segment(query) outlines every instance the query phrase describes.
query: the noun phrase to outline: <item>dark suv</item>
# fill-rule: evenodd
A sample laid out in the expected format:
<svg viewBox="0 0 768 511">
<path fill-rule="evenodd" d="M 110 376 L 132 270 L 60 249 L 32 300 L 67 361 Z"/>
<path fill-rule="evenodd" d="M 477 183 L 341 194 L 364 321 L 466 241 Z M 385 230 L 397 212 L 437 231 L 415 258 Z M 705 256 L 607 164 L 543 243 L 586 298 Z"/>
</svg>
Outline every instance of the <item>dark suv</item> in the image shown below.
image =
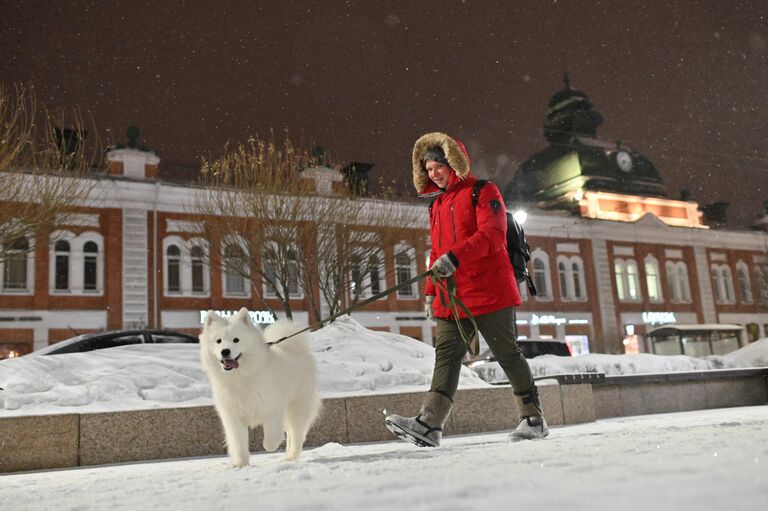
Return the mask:
<svg viewBox="0 0 768 511">
<path fill-rule="evenodd" d="M 570 349 L 566 342 L 553 339 L 518 339 L 517 343 L 526 359 L 530 359 L 543 355 L 572 356 Z M 477 356 L 472 358 L 464 363 L 472 368 L 475 362 L 495 362 L 495 358 L 490 349 L 486 349 Z"/>
<path fill-rule="evenodd" d="M 568 357 L 572 355 L 569 346 L 563 341 L 552 339 L 519 339 L 517 342 L 526 359 L 534 358 L 538 356 L 545 355 L 565 356 Z M 478 355 L 464 362 L 465 365 L 476 372 L 482 379 L 490 383 L 500 383 L 507 380 L 507 379 L 497 362 L 490 349 L 486 349 Z"/>
</svg>

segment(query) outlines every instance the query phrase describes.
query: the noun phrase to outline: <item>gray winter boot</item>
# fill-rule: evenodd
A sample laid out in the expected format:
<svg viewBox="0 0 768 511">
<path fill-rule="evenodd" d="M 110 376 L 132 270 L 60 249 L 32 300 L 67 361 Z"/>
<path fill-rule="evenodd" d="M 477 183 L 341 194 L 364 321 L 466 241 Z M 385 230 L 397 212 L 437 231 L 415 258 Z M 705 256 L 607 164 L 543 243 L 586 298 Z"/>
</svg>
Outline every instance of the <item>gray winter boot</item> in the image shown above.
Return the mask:
<svg viewBox="0 0 768 511">
<path fill-rule="evenodd" d="M 400 438 L 421 447 L 436 447 L 440 445 L 442 434 L 442 429 L 451 411 L 453 402 L 447 397 L 437 392 L 427 392 L 421 408 L 420 414 L 415 417 L 408 418 L 393 414 L 389 415 L 385 418 L 385 424 L 390 431 Z"/>
<path fill-rule="evenodd" d="M 527 393 L 520 394 L 515 393 L 516 408 L 520 417 L 520 421 L 517 427 L 510 435 L 510 440 L 514 441 L 525 440 L 541 439 L 547 436 L 549 432 L 548 427 L 544 418 L 537 388 L 534 386 L 533 390 Z"/>
</svg>

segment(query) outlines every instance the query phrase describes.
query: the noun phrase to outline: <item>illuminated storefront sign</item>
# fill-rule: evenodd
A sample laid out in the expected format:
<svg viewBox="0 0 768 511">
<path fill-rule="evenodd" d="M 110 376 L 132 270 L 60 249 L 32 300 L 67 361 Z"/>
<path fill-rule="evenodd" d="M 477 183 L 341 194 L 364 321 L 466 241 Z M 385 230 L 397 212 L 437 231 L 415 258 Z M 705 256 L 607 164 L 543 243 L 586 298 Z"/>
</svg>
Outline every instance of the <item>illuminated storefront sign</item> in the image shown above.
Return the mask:
<svg viewBox="0 0 768 511">
<path fill-rule="evenodd" d="M 661 324 L 676 323 L 677 321 L 675 313 L 671 312 L 642 312 L 642 319 L 643 323 L 652 325 L 657 324 Z"/>
<path fill-rule="evenodd" d="M 532 314 L 532 317 L 530 321 L 523 319 L 516 320 L 516 325 L 563 325 L 567 323 L 569 325 L 589 325 L 589 319 L 569 319 L 552 315 L 542 315 Z"/>
<path fill-rule="evenodd" d="M 249 314 L 253 323 L 258 324 L 270 324 L 276 321 L 274 314 L 270 311 L 264 310 L 258 311 L 249 311 Z M 217 310 L 216 313 L 220 316 L 224 318 L 236 315 L 239 311 Z M 208 310 L 200 310 L 200 323 L 203 324 Z"/>
</svg>

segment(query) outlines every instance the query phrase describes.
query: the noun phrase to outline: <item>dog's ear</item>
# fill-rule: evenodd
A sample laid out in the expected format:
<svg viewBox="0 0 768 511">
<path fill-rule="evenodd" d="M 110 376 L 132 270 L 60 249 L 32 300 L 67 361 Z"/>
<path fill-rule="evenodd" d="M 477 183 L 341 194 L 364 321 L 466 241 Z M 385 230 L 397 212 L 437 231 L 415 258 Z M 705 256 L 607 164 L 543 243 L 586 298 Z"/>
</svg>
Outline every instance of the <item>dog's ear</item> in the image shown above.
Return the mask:
<svg viewBox="0 0 768 511">
<path fill-rule="evenodd" d="M 236 318 L 236 320 L 242 322 L 248 326 L 252 326 L 253 324 L 251 320 L 249 311 L 245 306 L 238 311 Z"/>
<path fill-rule="evenodd" d="M 204 323 L 206 327 L 210 326 L 214 321 L 221 321 L 223 318 L 220 317 L 217 313 L 212 310 L 208 310 L 205 319 Z"/>
</svg>

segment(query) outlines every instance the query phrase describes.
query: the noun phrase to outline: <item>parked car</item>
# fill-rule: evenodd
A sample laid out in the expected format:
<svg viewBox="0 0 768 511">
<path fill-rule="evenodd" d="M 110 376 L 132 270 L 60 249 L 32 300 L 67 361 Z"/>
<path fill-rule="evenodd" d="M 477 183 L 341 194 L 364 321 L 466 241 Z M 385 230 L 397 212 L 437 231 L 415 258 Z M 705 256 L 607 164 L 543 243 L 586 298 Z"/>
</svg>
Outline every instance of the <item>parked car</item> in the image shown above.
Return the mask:
<svg viewBox="0 0 768 511">
<path fill-rule="evenodd" d="M 48 355 L 84 352 L 127 345 L 138 344 L 194 343 L 199 343 L 197 336 L 176 331 L 168 330 L 122 330 L 80 335 L 56 343 L 32 352 L 31 355 Z"/>
</svg>

